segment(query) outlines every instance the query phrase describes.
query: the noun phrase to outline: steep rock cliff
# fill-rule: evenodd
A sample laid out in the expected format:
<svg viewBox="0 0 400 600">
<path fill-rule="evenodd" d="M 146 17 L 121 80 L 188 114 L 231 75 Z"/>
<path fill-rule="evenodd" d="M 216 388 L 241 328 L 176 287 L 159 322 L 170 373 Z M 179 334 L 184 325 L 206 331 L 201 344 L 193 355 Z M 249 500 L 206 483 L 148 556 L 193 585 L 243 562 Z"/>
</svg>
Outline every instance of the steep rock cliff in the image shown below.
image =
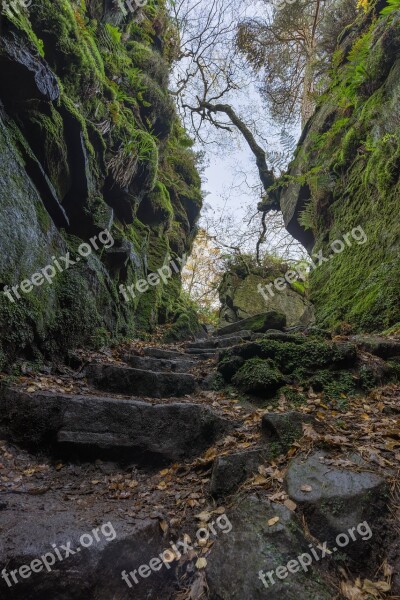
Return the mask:
<svg viewBox="0 0 400 600">
<path fill-rule="evenodd" d="M 334 58 L 326 91 L 319 99 L 317 109 L 305 128 L 294 160 L 290 167 L 281 199 L 281 206 L 287 228 L 311 253 L 316 266 L 311 272 L 311 300 L 315 303 L 317 320 L 326 326 L 336 327 L 345 322 L 357 330 L 384 331 L 400 322 L 400 223 L 399 214 L 400 190 L 400 10 L 393 10 L 388 16 L 379 13 L 386 2 L 370 2 L 369 12 L 357 23 L 345 30 Z"/>
<path fill-rule="evenodd" d="M 178 324 L 177 330 L 190 326 L 192 316 L 182 302 L 180 276 L 172 268 L 172 276 L 143 292 L 121 294 L 121 284 L 127 288 L 189 251 L 202 200 L 193 144 L 181 126 L 168 91 L 168 76 L 176 46 L 176 33 L 168 19 L 162 0 L 151 0 L 142 8 L 133 4 L 133 11 L 124 3 L 111 0 L 43 0 L 27 9 L 20 6 L 3 9 L 0 20 L 0 287 L 8 290 L 57 262 L 64 268 L 29 292 L 0 294 L 0 367 L 18 355 L 33 358 L 63 352 L 79 344 L 100 345 L 107 339 L 135 334 L 169 320 Z M 90 246 L 87 257 L 81 257 L 77 250 L 83 242 Z M 64 256 L 77 263 L 68 268 Z M 90 241 L 97 235 L 97 245 Z"/>
</svg>

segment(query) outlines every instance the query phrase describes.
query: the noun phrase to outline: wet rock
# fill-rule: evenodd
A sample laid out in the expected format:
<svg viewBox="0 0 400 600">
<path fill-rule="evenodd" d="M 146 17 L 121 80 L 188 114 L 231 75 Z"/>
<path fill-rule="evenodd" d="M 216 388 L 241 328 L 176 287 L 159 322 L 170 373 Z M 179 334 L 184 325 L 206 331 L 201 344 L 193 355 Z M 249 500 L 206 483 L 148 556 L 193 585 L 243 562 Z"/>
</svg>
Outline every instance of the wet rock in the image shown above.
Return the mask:
<svg viewBox="0 0 400 600">
<path fill-rule="evenodd" d="M 375 474 L 365 471 L 350 470 L 350 468 L 337 467 L 323 462 L 326 455 L 322 452 L 316 452 L 307 459 L 298 458 L 292 461 L 287 474 L 286 483 L 289 496 L 303 509 L 310 531 L 317 539 L 328 542 L 328 547 L 337 548 L 336 536 L 366 521 L 373 531 L 373 537 L 371 541 L 362 540 L 359 535 L 341 550 L 356 560 L 369 554 L 379 538 L 380 523 L 379 518 L 386 512 L 388 499 L 384 480 Z M 363 463 L 361 458 L 353 455 L 352 459 L 356 467 Z"/>
<path fill-rule="evenodd" d="M 199 454 L 204 451 L 220 437 L 232 428 L 231 423 L 217 415 L 206 406 L 187 403 L 151 404 L 137 400 L 123 400 L 105 397 L 65 395 L 47 392 L 30 394 L 6 388 L 0 395 L 0 435 L 28 447 L 49 449 L 56 448 L 70 455 L 83 454 L 96 458 L 105 456 L 109 459 L 123 459 L 127 462 L 137 462 L 153 460 L 157 462 L 179 460 Z"/>
<path fill-rule="evenodd" d="M 91 383 L 98 388 L 106 391 L 139 396 L 144 396 L 158 398 L 176 396 L 181 396 L 193 393 L 196 387 L 196 382 L 192 375 L 184 373 L 174 373 L 156 372 L 133 368 L 98 363 L 87 366 L 86 375 Z"/>
<path fill-rule="evenodd" d="M 215 459 L 212 472 L 210 488 L 211 494 L 217 497 L 228 495 L 234 491 L 247 479 L 257 472 L 258 467 L 269 458 L 269 453 L 267 449 L 255 449 L 218 457 Z"/>
<path fill-rule="evenodd" d="M 282 505 L 268 502 L 255 497 L 250 497 L 241 501 L 232 513 L 228 515 L 232 526 L 231 531 L 219 536 L 215 542 L 206 570 L 211 600 L 283 600 L 308 600 L 312 599 L 329 600 L 335 596 L 333 589 L 320 580 L 317 562 L 306 573 L 301 569 L 294 574 L 288 573 L 285 579 L 274 578 L 273 586 L 266 577 L 267 588 L 260 579 L 260 571 L 264 574 L 286 564 L 308 550 L 308 543 L 304 538 L 292 512 Z M 279 516 L 279 521 L 270 527 L 268 520 Z"/>
<path fill-rule="evenodd" d="M 311 424 L 315 421 L 313 416 L 293 411 L 286 413 L 271 413 L 263 415 L 262 422 L 262 431 L 264 439 L 269 445 L 274 447 L 274 454 L 286 453 L 294 443 L 303 437 L 303 424 Z"/>
</svg>

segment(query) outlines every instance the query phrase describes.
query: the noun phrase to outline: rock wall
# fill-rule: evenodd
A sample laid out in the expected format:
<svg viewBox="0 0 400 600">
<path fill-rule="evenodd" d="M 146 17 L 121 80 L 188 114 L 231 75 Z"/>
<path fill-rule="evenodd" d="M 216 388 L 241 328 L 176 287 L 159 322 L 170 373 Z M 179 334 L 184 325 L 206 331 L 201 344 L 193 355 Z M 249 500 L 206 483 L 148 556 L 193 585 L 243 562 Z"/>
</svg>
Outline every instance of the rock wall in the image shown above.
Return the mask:
<svg viewBox="0 0 400 600">
<path fill-rule="evenodd" d="M 344 322 L 357 331 L 384 331 L 400 323 L 400 222 L 399 218 L 400 192 L 400 10 L 383 17 L 379 12 L 387 2 L 372 2 L 370 10 L 344 31 L 334 57 L 327 90 L 319 99 L 317 109 L 304 130 L 295 158 L 285 179 L 280 203 L 287 229 L 313 254 L 316 266 L 311 275 L 311 300 L 315 303 L 317 320 L 327 327 L 338 327 Z M 350 233 L 360 227 L 368 239 L 365 243 L 358 243 Z"/>
<path fill-rule="evenodd" d="M 175 322 L 178 333 L 194 325 L 194 318 L 181 300 L 179 272 L 143 293 L 138 292 L 126 302 L 119 286 L 129 286 L 189 251 L 202 201 L 200 185 L 192 143 L 181 126 L 168 91 L 168 76 L 178 36 L 168 19 L 162 0 L 149 0 L 146 6 L 132 11 L 113 0 L 78 2 L 67 0 L 44 0 L 29 7 L 5 8 L 0 16 L 0 288 L 10 289 L 50 265 L 55 266 L 57 258 L 67 256 L 76 263 L 28 292 L 0 294 L 0 368 L 18 355 L 32 359 L 61 353 L 80 344 L 101 345 L 107 339 L 132 335 L 169 320 Z M 84 241 L 93 251 L 84 259 L 77 252 Z M 94 247 L 91 238 L 106 240 Z"/>
</svg>

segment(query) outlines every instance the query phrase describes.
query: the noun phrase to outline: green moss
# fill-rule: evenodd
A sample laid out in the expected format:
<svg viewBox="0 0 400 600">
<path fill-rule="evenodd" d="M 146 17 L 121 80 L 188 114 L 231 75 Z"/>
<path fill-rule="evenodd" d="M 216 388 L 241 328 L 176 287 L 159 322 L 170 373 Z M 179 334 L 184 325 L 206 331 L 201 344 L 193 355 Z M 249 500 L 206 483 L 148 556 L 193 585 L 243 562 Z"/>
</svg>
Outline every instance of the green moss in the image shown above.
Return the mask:
<svg viewBox="0 0 400 600">
<path fill-rule="evenodd" d="M 257 358 L 254 358 L 247 361 L 237 372 L 232 379 L 232 382 L 247 393 L 259 395 L 272 396 L 275 392 L 283 383 L 283 377 L 272 361 L 268 361 Z"/>
</svg>

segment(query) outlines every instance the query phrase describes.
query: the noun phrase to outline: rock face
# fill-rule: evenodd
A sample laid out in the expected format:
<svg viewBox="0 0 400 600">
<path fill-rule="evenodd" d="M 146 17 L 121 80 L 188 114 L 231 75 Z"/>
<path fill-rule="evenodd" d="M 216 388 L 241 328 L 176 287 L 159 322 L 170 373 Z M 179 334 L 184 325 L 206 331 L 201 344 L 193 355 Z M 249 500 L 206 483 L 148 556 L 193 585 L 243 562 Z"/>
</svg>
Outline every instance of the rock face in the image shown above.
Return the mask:
<svg viewBox="0 0 400 600">
<path fill-rule="evenodd" d="M 304 511 L 309 529 L 317 539 L 328 542 L 328 546 L 334 552 L 341 550 L 350 556 L 355 560 L 370 553 L 373 546 L 379 542 L 379 518 L 385 514 L 388 498 L 384 480 L 375 474 L 366 471 L 362 472 L 334 466 L 324 463 L 324 452 L 317 452 L 305 460 L 295 459 L 289 467 L 286 482 L 289 495 Z M 364 537 L 357 535 L 340 549 L 337 545 L 337 536 L 364 522 L 371 528 L 371 532 L 366 531 Z M 362 463 L 360 457 L 351 457 L 355 468 Z M 374 535 L 375 539 L 366 544 Z"/>
<path fill-rule="evenodd" d="M 309 600 L 313 598 L 320 600 L 331 600 L 335 593 L 327 585 L 319 582 L 317 565 L 313 565 L 307 573 L 301 569 L 294 574 L 289 574 L 290 580 L 275 578 L 275 583 L 264 585 L 259 576 L 260 570 L 264 573 L 285 565 L 297 556 L 307 551 L 308 545 L 295 521 L 293 514 L 284 506 L 267 502 L 253 496 L 241 502 L 230 517 L 232 524 L 232 531 L 221 537 L 215 542 L 206 572 L 209 586 L 211 600 L 263 600 L 267 597 L 272 600 Z M 279 516 L 279 522 L 272 526 L 268 526 L 268 520 Z"/>
<path fill-rule="evenodd" d="M 108 600 L 113 597 L 126 600 L 132 597 L 132 591 L 122 579 L 121 574 L 125 569 L 128 573 L 163 553 L 164 547 L 158 520 L 127 521 L 109 509 L 105 512 L 104 507 L 95 505 L 85 510 L 77 510 L 72 503 L 59 498 L 57 503 L 46 500 L 46 511 L 42 498 L 30 497 L 30 522 L 28 539 L 26 533 L 26 521 L 20 519 L 16 498 L 9 494 L 8 499 L 7 521 L 0 513 L 0 522 L 3 526 L 6 522 L 13 528 L 13 536 L 3 536 L 0 548 L 0 560 L 7 573 L 24 565 L 29 565 L 47 554 L 48 570 L 43 564 L 40 571 L 31 572 L 27 579 L 17 574 L 17 583 L 9 576 L 12 587 L 8 587 L 5 580 L 1 579 L 0 586 L 2 597 L 16 600 L 54 598 L 61 600 L 82 600 L 89 598 Z M 136 600 L 147 600 L 151 598 L 165 597 L 173 587 L 173 571 L 168 569 L 164 562 L 161 569 L 151 577 L 139 580 L 134 591 Z M 49 555 L 54 551 L 51 543 L 60 551 L 61 561 L 53 554 L 54 559 Z M 80 541 L 82 535 L 82 543 L 87 545 L 91 538 L 93 543 L 85 548 Z M 36 563 L 35 568 L 41 566 Z"/>
<path fill-rule="evenodd" d="M 0 203 L 0 289 L 25 284 L 14 293 L 0 294 L 0 369 L 18 356 L 29 358 L 62 354 L 79 344 L 100 347 L 114 336 L 128 336 L 167 320 L 174 323 L 170 333 L 176 339 L 198 329 L 195 316 L 180 296 L 179 261 L 190 249 L 202 199 L 191 143 L 180 125 L 168 92 L 170 37 L 164 40 L 169 20 L 159 2 L 153 11 L 144 7 L 135 12 L 121 10 L 122 3 L 98 0 L 79 4 L 66 0 L 44 0 L 36 8 L 2 11 L 0 47 Z M 49 279 L 30 284 L 31 277 L 47 267 Z M 146 277 L 163 268 L 161 280 L 146 285 Z M 70 257 L 69 268 L 61 258 Z"/>
<path fill-rule="evenodd" d="M 219 289 L 219 294 L 221 303 L 220 318 L 220 327 L 260 313 L 273 310 L 285 314 L 288 326 L 307 325 L 313 322 L 313 309 L 311 304 L 305 296 L 301 281 L 291 285 L 287 284 L 283 291 L 272 287 L 270 294 L 265 287 L 272 282 L 277 276 L 275 272 L 269 276 L 250 273 L 251 274 L 233 271 L 226 272 Z M 278 275 L 285 275 L 286 268 Z"/>
<path fill-rule="evenodd" d="M 385 17 L 378 14 L 384 3 L 378 2 L 371 10 L 376 12 L 376 20 L 371 27 L 371 13 L 358 19 L 357 23 L 343 35 L 332 69 L 332 83 L 317 102 L 317 110 L 304 129 L 295 160 L 290 164 L 289 174 L 294 180 L 281 194 L 281 207 L 287 230 L 311 252 L 316 265 L 311 274 L 310 297 L 315 306 L 317 321 L 331 327 L 344 322 L 362 331 L 382 331 L 400 322 L 400 270 L 399 255 L 400 223 L 392 216 L 398 214 L 400 193 L 398 140 L 399 136 L 400 53 L 399 10 Z"/>
<path fill-rule="evenodd" d="M 71 396 L 51 393 L 31 394 L 5 389 L 0 396 L 1 412 L 0 434 L 26 446 L 37 448 L 56 448 L 72 454 L 85 454 L 121 458 L 132 463 L 145 461 L 151 458 L 159 462 L 183 459 L 203 452 L 217 439 L 232 428 L 230 423 L 217 415 L 207 407 L 186 403 L 151 404 L 138 400 L 122 400 L 104 397 L 82 396 Z"/>
</svg>

